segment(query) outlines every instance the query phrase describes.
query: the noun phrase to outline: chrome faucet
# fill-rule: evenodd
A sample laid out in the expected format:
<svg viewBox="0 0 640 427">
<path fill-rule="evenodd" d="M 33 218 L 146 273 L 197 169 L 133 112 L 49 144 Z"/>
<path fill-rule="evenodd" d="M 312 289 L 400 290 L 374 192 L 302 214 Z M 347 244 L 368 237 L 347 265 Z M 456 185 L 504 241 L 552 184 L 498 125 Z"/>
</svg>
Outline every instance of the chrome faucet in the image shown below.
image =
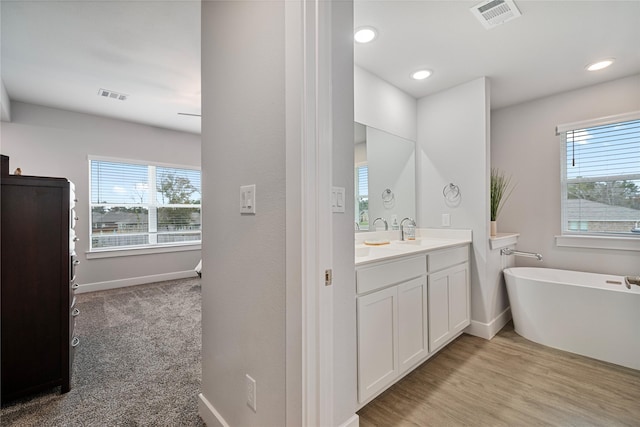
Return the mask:
<svg viewBox="0 0 640 427">
<path fill-rule="evenodd" d="M 372 227 L 375 232 L 376 227 L 375 226 L 376 222 L 379 220 L 383 221 L 385 227 L 385 231 L 388 231 L 388 225 L 387 221 L 383 218 L 382 217 L 378 217 L 373 221 L 372 226 Z"/>
<path fill-rule="evenodd" d="M 404 241 L 405 239 L 404 226 L 404 222 L 406 221 L 410 221 L 414 227 L 416 227 L 416 223 L 415 222 L 412 218 L 407 217 L 401 220 L 400 224 L 401 240 Z"/>
<path fill-rule="evenodd" d="M 631 289 L 631 285 L 636 285 L 640 286 L 640 275 L 638 276 L 626 276 L 625 279 L 625 284 L 627 288 L 627 289 Z"/>
<path fill-rule="evenodd" d="M 358 222 L 354 221 L 355 227 L 355 231 L 359 231 L 360 229 Z"/>
</svg>

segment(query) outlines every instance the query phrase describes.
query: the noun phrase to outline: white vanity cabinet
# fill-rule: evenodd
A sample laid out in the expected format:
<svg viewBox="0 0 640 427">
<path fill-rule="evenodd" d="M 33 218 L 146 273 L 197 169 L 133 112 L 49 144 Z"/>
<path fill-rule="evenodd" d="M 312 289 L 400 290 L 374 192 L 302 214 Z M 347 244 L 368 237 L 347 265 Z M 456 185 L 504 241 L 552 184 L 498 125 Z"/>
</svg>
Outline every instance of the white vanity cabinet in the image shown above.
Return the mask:
<svg viewBox="0 0 640 427">
<path fill-rule="evenodd" d="M 468 253 L 469 244 L 456 247 L 410 255 L 390 260 L 369 263 L 356 267 L 356 282 L 358 389 L 358 402 L 363 405 L 399 379 L 460 333 L 470 322 Z"/>
<path fill-rule="evenodd" d="M 422 255 L 396 261 L 377 263 L 356 271 L 358 289 L 357 306 L 358 340 L 358 402 L 364 402 L 394 382 L 399 376 L 428 354 L 427 311 L 426 257 Z"/>
<path fill-rule="evenodd" d="M 429 280 L 428 295 L 429 317 L 429 349 L 431 353 L 440 348 L 470 324 L 470 297 L 468 251 L 468 246 L 436 251 L 429 255 Z"/>
</svg>

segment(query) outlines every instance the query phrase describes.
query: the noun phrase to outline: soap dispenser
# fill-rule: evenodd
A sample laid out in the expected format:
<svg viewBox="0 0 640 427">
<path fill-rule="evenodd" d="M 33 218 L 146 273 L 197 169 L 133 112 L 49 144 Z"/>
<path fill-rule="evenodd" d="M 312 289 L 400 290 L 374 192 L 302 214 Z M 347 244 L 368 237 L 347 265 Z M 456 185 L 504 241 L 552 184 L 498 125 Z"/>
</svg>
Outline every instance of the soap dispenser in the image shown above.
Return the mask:
<svg viewBox="0 0 640 427">
<path fill-rule="evenodd" d="M 392 222 L 391 227 L 392 225 L 392 230 L 399 230 L 399 226 L 397 218 L 397 215 L 392 215 Z"/>
</svg>

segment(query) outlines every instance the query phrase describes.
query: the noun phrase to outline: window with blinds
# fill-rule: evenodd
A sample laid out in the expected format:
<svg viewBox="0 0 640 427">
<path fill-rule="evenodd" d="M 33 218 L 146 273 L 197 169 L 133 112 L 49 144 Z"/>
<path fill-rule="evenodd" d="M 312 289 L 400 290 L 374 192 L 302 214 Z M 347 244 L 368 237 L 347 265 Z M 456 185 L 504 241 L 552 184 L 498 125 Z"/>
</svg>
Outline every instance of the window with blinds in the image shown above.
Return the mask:
<svg viewBox="0 0 640 427">
<path fill-rule="evenodd" d="M 131 247 L 148 247 L 177 244 L 201 243 L 201 180 L 200 171 L 194 169 L 169 167 L 157 165 L 105 160 L 90 159 L 91 250 L 100 250 Z"/>
<path fill-rule="evenodd" d="M 569 125 L 560 133 L 563 141 L 562 157 L 562 198 L 563 234 L 627 235 L 640 237 L 640 117 L 633 113 L 630 120 L 607 122 L 609 120 L 596 120 L 592 126 L 577 127 Z"/>
<path fill-rule="evenodd" d="M 358 225 L 360 230 L 368 230 L 369 226 L 368 205 L 368 166 L 366 165 L 356 166 L 355 175 L 355 198 L 356 196 L 355 205 L 356 206 L 355 213 L 355 221 Z"/>
</svg>

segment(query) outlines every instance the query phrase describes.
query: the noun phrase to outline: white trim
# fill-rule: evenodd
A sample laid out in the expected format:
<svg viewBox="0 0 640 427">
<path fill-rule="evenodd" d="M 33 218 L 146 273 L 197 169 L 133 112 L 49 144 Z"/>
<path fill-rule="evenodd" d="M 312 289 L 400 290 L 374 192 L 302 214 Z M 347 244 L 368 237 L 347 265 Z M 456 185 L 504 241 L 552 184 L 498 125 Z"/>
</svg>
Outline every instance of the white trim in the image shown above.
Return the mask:
<svg viewBox="0 0 640 427">
<path fill-rule="evenodd" d="M 226 422 L 222 416 L 215 408 L 206 398 L 202 393 L 198 393 L 198 413 L 208 427 L 230 427 L 230 425 Z"/>
<path fill-rule="evenodd" d="M 331 164 L 332 127 L 331 82 L 331 3 L 321 0 L 302 1 L 303 43 L 302 47 L 303 61 L 302 84 L 302 197 L 301 201 L 302 259 L 302 424 L 306 426 L 334 425 L 333 400 L 333 288 L 324 284 L 324 271 L 331 268 L 332 230 L 332 219 L 330 202 L 332 175 Z"/>
<path fill-rule="evenodd" d="M 186 270 L 188 271 L 183 271 L 144 276 L 108 281 L 83 284 L 79 285 L 75 292 L 79 294 L 84 293 L 107 290 L 115 289 L 132 286 L 163 281 L 174 280 L 193 277 L 197 276 L 195 270 Z"/>
<path fill-rule="evenodd" d="M 301 113 L 303 102 L 302 90 L 303 64 L 303 39 L 302 1 L 286 1 L 285 6 L 285 16 L 286 26 L 285 30 L 286 52 L 285 66 L 286 116 L 286 154 L 286 228 L 285 232 L 286 286 L 286 358 L 285 362 L 286 392 L 286 427 L 298 427 L 302 425 L 303 397 L 303 355 L 302 351 L 303 329 L 302 270 L 302 200 L 303 196 L 302 177 L 303 164 L 302 153 L 303 118 Z"/>
<path fill-rule="evenodd" d="M 355 414 L 347 420 L 338 426 L 341 427 L 359 427 L 359 415 Z"/>
<path fill-rule="evenodd" d="M 631 251 L 640 251 L 640 236 L 636 237 L 599 236 L 587 235 L 561 235 L 555 236 L 556 246 L 561 247 L 589 248 L 594 249 L 620 250 Z"/>
<path fill-rule="evenodd" d="M 468 334 L 489 340 L 493 338 L 512 318 L 510 307 L 508 307 L 489 323 L 485 323 L 472 320 L 469 326 L 463 331 Z"/>
<path fill-rule="evenodd" d="M 636 120 L 640 119 L 640 110 L 631 112 L 591 119 L 558 125 L 556 128 L 556 135 L 559 135 L 565 132 L 575 130 L 621 122 Z"/>
<path fill-rule="evenodd" d="M 333 70 L 332 29 L 332 3 L 322 0 L 316 0 L 316 70 L 315 74 L 316 86 L 316 122 L 317 128 L 316 143 L 317 185 L 316 204 L 318 222 L 315 237 L 318 247 L 318 262 L 320 269 L 317 279 L 319 290 L 319 297 L 317 301 L 319 330 L 316 350 L 319 354 L 318 378 L 319 402 L 318 425 L 335 425 L 334 402 L 334 306 L 333 302 L 334 298 L 333 286 L 325 286 L 325 270 L 333 268 L 333 216 L 330 202 L 333 178 L 332 166 L 333 126 L 332 111 L 333 99 L 332 74 Z"/>
<path fill-rule="evenodd" d="M 87 251 L 85 253 L 86 259 L 97 259 L 117 257 L 124 257 L 140 255 L 144 255 L 164 253 L 171 253 L 176 252 L 201 250 L 201 243 L 195 244 L 177 244 L 162 246 L 134 248 L 111 249 Z"/>
</svg>

